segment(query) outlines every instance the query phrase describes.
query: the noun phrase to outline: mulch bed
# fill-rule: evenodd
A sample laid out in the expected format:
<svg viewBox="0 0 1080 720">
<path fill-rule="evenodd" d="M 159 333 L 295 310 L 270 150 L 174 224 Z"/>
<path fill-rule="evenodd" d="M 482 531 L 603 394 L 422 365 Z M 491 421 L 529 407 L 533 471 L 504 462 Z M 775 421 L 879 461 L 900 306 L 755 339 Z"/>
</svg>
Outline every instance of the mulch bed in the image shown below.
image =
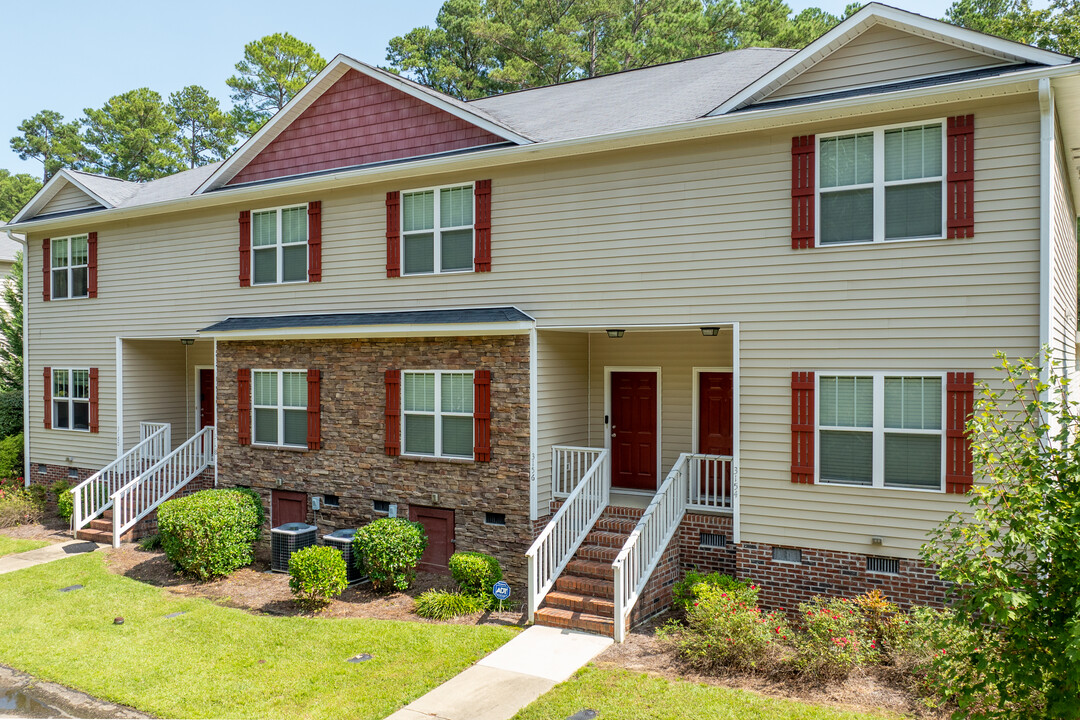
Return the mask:
<svg viewBox="0 0 1080 720">
<path fill-rule="evenodd" d="M 295 605 L 286 574 L 269 572 L 269 564 L 261 560 L 224 578 L 207 582 L 199 582 L 178 574 L 162 552 L 144 551 L 134 544 L 125 544 L 119 548 L 105 551 L 106 563 L 112 572 L 183 595 L 203 597 L 222 605 L 243 609 L 256 613 L 284 616 L 311 616 Z M 456 590 L 456 584 L 448 575 L 420 572 L 410 590 L 386 595 L 374 593 L 369 583 L 360 583 L 349 587 L 316 616 L 330 618 L 365 618 L 433 623 L 523 625 L 526 619 L 523 612 L 484 612 L 443 621 L 426 620 L 413 613 L 413 598 L 428 589 Z"/>
<path fill-rule="evenodd" d="M 869 669 L 853 673 L 844 683 L 812 683 L 802 678 L 772 679 L 748 674 L 702 675 L 686 667 L 673 651 L 664 646 L 655 636 L 656 628 L 673 618 L 671 614 L 663 614 L 628 633 L 624 643 L 612 645 L 593 661 L 600 667 L 616 667 L 669 679 L 677 679 L 754 692 L 767 697 L 782 698 L 858 712 L 896 714 L 927 720 L 945 720 L 950 717 L 948 712 L 928 708 L 917 695 L 889 676 L 888 669 Z"/>
<path fill-rule="evenodd" d="M 0 534 L 13 538 L 21 539 L 42 540 L 56 543 L 70 541 L 74 539 L 69 523 L 57 517 L 48 517 L 41 522 L 0 528 Z"/>
</svg>

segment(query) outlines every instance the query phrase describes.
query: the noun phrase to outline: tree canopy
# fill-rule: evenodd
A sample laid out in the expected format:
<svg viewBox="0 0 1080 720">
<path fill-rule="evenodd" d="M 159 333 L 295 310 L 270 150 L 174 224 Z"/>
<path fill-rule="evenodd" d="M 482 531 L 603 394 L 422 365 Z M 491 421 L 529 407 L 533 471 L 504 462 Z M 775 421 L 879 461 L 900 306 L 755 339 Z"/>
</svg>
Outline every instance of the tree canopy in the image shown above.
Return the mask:
<svg viewBox="0 0 1080 720">
<path fill-rule="evenodd" d="M 257 131 L 266 120 L 283 107 L 325 66 L 326 62 L 313 46 L 296 38 L 288 33 L 276 33 L 249 43 L 245 46 L 242 60 L 235 65 L 237 73 L 226 80 L 226 84 L 233 90 L 231 97 L 235 104 L 235 119 L 249 135 Z"/>
<path fill-rule="evenodd" d="M 80 125 L 78 121 L 65 122 L 62 114 L 51 110 L 43 110 L 21 122 L 17 129 L 20 134 L 12 138 L 10 142 L 11 147 L 22 160 L 35 159 L 43 164 L 43 180 L 46 181 L 61 168 L 78 169 L 86 163 L 88 156 L 80 131 Z"/>
<path fill-rule="evenodd" d="M 126 180 L 145 181 L 171 174 L 183 169 L 179 157 L 181 152 L 176 140 L 176 126 L 159 94 L 147 88 L 139 88 L 110 98 L 101 109 L 86 108 L 85 113 L 85 141 L 92 158 L 90 165 L 93 171 Z"/>
<path fill-rule="evenodd" d="M 32 176 L 24 173 L 14 174 L 5 169 L 0 169 L 0 223 L 9 222 L 17 213 L 33 196 L 41 188 L 42 183 Z"/>
<path fill-rule="evenodd" d="M 169 114 L 176 127 L 174 139 L 181 151 L 182 160 L 190 169 L 225 158 L 236 141 L 238 132 L 233 116 L 221 110 L 219 101 L 201 86 L 191 85 L 169 95 Z"/>
</svg>

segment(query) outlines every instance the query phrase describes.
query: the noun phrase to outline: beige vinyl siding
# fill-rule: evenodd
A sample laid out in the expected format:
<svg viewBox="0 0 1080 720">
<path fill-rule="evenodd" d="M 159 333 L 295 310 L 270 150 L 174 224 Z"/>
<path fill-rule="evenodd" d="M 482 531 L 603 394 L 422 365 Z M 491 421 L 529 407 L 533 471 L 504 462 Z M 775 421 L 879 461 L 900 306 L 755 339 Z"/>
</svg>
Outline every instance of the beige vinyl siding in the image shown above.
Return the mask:
<svg viewBox="0 0 1080 720">
<path fill-rule="evenodd" d="M 54 195 L 38 213 L 38 215 L 45 215 L 89 208 L 99 208 L 103 206 L 76 186 L 68 183 Z"/>
<path fill-rule="evenodd" d="M 1077 301 L 1077 222 L 1070 184 L 1070 167 L 1064 152 L 1065 147 L 1058 134 L 1055 144 L 1054 163 L 1051 176 L 1051 235 L 1052 257 L 1051 272 L 1050 343 L 1055 359 L 1063 363 L 1069 376 L 1074 377 L 1076 370 Z"/>
<path fill-rule="evenodd" d="M 1007 61 L 943 43 L 886 26 L 877 25 L 847 43 L 763 99 L 778 100 L 783 98 L 832 92 L 863 86 L 892 83 L 914 78 L 959 72 L 990 66 L 1007 64 Z"/>
<path fill-rule="evenodd" d="M 196 408 L 197 380 L 194 369 L 198 365 L 214 365 L 213 341 L 201 341 L 186 347 L 178 339 L 148 340 L 129 339 L 123 341 L 123 419 L 124 429 L 123 446 L 127 450 L 140 440 L 140 422 L 167 422 L 171 424 L 171 437 L 174 448 L 194 434 L 197 421 Z"/>
<path fill-rule="evenodd" d="M 385 277 L 385 192 L 479 179 L 477 174 L 422 176 L 395 184 L 343 187 L 311 197 L 301 194 L 263 199 L 258 208 L 319 199 L 323 208 L 323 283 L 239 288 L 237 281 L 237 214 L 242 206 L 176 213 L 136 222 L 94 223 L 99 233 L 99 298 L 93 300 L 41 303 L 41 271 L 30 271 L 31 454 L 35 462 L 52 462 L 72 453 L 66 433 L 41 433 L 41 366 L 63 363 L 75 346 L 101 363 L 104 390 L 113 379 L 114 335 L 182 338 L 227 316 L 516 305 L 546 327 L 617 327 L 682 323 L 692 326 L 741 323 L 742 536 L 751 541 L 785 540 L 840 550 L 868 551 L 871 534 L 888 539 L 882 551 L 910 557 L 945 512 L 959 506 L 963 498 L 925 493 L 797 486 L 790 483 L 790 373 L 794 370 L 973 370 L 983 379 L 992 375 L 994 349 L 1030 356 L 1038 345 L 1039 119 L 1035 94 L 847 119 L 840 121 L 491 169 L 493 272 L 398 278 Z M 962 114 L 975 113 L 976 237 L 792 251 L 790 240 L 791 136 Z M 114 405 L 105 397 L 102 407 L 102 443 L 106 446 Z M 28 268 L 40 268 L 40 236 L 34 236 Z"/>
<path fill-rule="evenodd" d="M 546 331 L 537 333 L 537 475 L 538 483 L 537 500 L 538 516 L 542 517 L 548 514 L 551 498 L 551 446 L 556 445 L 589 446 L 588 421 L 588 335 L 584 333 Z"/>
</svg>

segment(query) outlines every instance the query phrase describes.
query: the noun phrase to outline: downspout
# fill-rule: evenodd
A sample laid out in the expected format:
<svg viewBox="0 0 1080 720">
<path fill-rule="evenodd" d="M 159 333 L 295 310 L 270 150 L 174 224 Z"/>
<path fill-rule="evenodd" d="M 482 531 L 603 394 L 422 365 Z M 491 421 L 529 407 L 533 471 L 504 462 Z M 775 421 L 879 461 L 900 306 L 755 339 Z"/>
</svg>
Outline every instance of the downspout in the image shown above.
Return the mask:
<svg viewBox="0 0 1080 720">
<path fill-rule="evenodd" d="M 24 461 L 24 486 L 29 488 L 31 476 L 30 446 L 27 420 L 29 409 L 28 354 L 27 334 L 29 297 L 28 288 L 28 241 L 24 239 L 21 240 L 12 235 L 11 231 L 5 229 L 4 232 L 8 239 L 22 245 L 23 261 L 22 296 L 23 301 L 22 316 L 23 371 Z"/>
<path fill-rule="evenodd" d="M 1049 78 L 1041 78 L 1039 82 L 1040 134 L 1040 158 L 1039 253 L 1040 262 L 1039 323 L 1039 345 L 1037 352 L 1041 362 L 1042 347 L 1050 345 L 1052 296 L 1051 285 L 1052 280 L 1051 265 L 1052 254 L 1051 233 L 1051 183 L 1055 152 L 1054 141 L 1054 97 Z M 1043 381 L 1047 379 L 1048 368 L 1043 368 Z"/>
</svg>

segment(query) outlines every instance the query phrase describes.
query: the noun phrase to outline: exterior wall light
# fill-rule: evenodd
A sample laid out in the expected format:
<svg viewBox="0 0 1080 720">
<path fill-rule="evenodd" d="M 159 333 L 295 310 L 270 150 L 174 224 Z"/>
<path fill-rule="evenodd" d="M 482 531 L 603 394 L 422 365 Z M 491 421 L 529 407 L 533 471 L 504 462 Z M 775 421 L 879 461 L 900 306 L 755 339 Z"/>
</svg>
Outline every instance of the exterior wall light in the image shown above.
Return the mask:
<svg viewBox="0 0 1080 720">
<path fill-rule="evenodd" d="M 188 346 L 193 345 L 195 339 L 191 338 L 183 338 L 179 340 L 183 345 Z"/>
<path fill-rule="evenodd" d="M 719 331 L 719 327 L 701 327 L 700 330 L 703 336 L 708 337 L 714 337 L 718 335 Z"/>
<path fill-rule="evenodd" d="M 618 338 L 622 338 L 625 333 L 625 329 L 609 329 L 606 331 L 608 337 L 613 339 Z"/>
</svg>

